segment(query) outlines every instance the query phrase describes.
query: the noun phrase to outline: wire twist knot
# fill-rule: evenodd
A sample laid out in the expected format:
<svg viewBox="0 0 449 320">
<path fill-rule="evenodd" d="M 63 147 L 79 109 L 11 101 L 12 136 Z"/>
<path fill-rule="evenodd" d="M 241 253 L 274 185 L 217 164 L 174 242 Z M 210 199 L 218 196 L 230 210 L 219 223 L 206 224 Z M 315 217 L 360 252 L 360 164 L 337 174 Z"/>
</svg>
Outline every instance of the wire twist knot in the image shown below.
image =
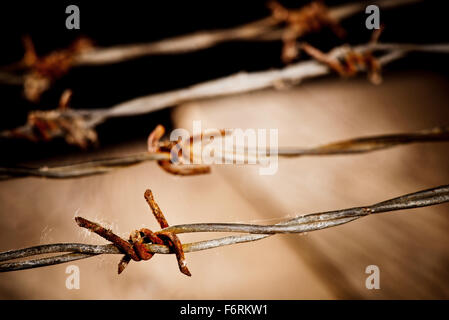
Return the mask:
<svg viewBox="0 0 449 320">
<path fill-rule="evenodd" d="M 85 228 L 111 242 L 125 254 L 118 264 L 118 274 L 122 273 L 131 260 L 136 261 L 145 261 L 151 259 L 154 254 L 148 251 L 145 245 L 149 243 L 156 244 L 165 245 L 175 252 L 180 271 L 187 276 L 191 276 L 191 272 L 187 269 L 183 248 L 181 242 L 175 233 L 167 231 L 162 231 L 154 232 L 149 229 L 145 228 L 133 231 L 130 235 L 127 241 L 115 234 L 110 230 L 105 228 L 98 224 L 81 217 L 76 217 L 75 220 L 79 226 Z M 161 228 L 168 228 L 169 225 L 159 207 L 155 201 L 152 193 L 149 189 L 145 192 L 144 196 Z"/>
<path fill-rule="evenodd" d="M 157 163 L 162 169 L 171 174 L 184 176 L 204 174 L 210 173 L 210 166 L 206 165 L 191 165 L 193 162 L 193 144 L 197 141 L 201 142 L 204 133 L 197 137 L 190 137 L 188 143 L 182 143 L 181 138 L 176 141 L 160 141 L 165 132 L 165 128 L 161 125 L 158 125 L 150 134 L 147 140 L 147 146 L 148 152 L 157 153 L 168 153 L 170 156 L 170 160 L 159 160 Z M 220 135 L 225 136 L 225 131 L 220 129 Z M 185 164 L 185 159 L 188 159 L 189 165 Z M 186 151 L 187 155 L 182 153 Z"/>
<path fill-rule="evenodd" d="M 326 5 L 319 1 L 314 1 L 307 5 L 299 9 L 288 9 L 284 7 L 276 1 L 272 1 L 268 3 L 268 7 L 271 9 L 273 18 L 281 23 L 286 23 L 286 28 L 282 36 L 283 41 L 282 60 L 285 63 L 290 63 L 298 56 L 299 52 L 296 39 L 307 34 L 318 32 L 325 28 L 330 28 L 339 38 L 343 38 L 346 34 L 345 30 L 340 26 L 338 22 L 329 15 L 329 11 Z"/>
</svg>

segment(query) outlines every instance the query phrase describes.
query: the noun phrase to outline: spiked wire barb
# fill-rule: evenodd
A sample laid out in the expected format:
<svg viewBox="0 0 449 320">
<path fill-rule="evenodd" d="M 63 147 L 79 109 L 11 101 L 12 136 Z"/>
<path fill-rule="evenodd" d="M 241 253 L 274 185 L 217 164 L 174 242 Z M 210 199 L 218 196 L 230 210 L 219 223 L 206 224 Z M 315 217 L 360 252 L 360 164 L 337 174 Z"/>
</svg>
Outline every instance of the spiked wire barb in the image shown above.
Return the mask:
<svg viewBox="0 0 449 320">
<path fill-rule="evenodd" d="M 180 271 L 187 276 L 191 276 L 186 264 L 183 249 L 180 241 L 175 233 L 168 231 L 161 231 L 153 233 L 151 230 L 144 228 L 135 231 L 131 233 L 127 241 L 114 234 L 112 231 L 81 217 L 76 217 L 75 220 L 79 226 L 87 229 L 95 233 L 111 242 L 125 253 L 118 266 L 118 273 L 121 274 L 131 260 L 138 261 L 152 259 L 153 253 L 148 251 L 143 243 L 150 243 L 154 244 L 165 245 L 175 252 L 177 258 Z M 146 189 L 144 196 L 161 228 L 167 228 L 170 227 L 161 210 L 155 201 L 152 192 Z"/>
</svg>

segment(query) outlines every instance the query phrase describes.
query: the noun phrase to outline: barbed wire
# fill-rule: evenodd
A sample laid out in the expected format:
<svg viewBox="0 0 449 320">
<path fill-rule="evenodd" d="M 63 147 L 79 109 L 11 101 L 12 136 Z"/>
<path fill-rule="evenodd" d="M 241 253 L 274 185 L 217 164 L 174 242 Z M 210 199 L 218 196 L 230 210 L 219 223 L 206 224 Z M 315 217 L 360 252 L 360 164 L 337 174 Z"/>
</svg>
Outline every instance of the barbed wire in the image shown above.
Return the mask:
<svg viewBox="0 0 449 320">
<path fill-rule="evenodd" d="M 76 64 L 83 65 L 91 65 L 115 63 L 144 56 L 163 54 L 174 54 L 190 52 L 205 49 L 228 41 L 275 41 L 282 40 L 285 36 L 285 32 L 289 30 L 289 25 L 282 27 L 281 25 L 286 19 L 279 18 L 278 11 L 269 4 L 278 3 L 273 1 L 268 4 L 272 11 L 272 15 L 268 17 L 246 24 L 232 28 L 222 30 L 204 31 L 178 37 L 166 39 L 151 43 L 125 45 L 106 48 L 99 48 L 81 53 L 76 60 Z M 317 3 L 324 6 L 321 2 L 314 1 L 298 9 L 285 9 L 284 16 L 294 16 L 297 24 L 295 30 L 296 39 L 309 33 L 318 31 L 327 24 L 322 22 L 322 16 L 312 15 L 307 17 L 311 7 L 313 12 Z M 368 2 L 354 2 L 328 8 L 323 6 L 324 14 L 336 22 L 343 20 L 365 10 Z M 419 2 L 423 0 L 382 0 L 368 3 L 377 5 L 383 9 L 389 9 Z M 311 28 L 310 24 L 320 26 L 316 28 Z"/>
<path fill-rule="evenodd" d="M 144 229 L 131 233 L 130 239 L 127 241 L 114 234 L 111 230 L 106 229 L 97 224 L 80 217 L 74 218 L 79 226 L 86 228 L 109 240 L 113 244 L 101 245 L 94 245 L 75 243 L 63 243 L 43 245 L 0 253 L 0 272 L 16 271 L 59 264 L 92 257 L 102 254 L 125 254 L 119 264 L 119 274 L 124 268 L 123 263 L 127 264 L 138 251 L 149 255 L 158 254 L 176 254 L 181 272 L 185 273 L 186 266 L 183 254 L 241 243 L 260 240 L 276 234 L 297 233 L 311 232 L 341 225 L 369 215 L 387 212 L 430 206 L 449 202 L 449 185 L 445 185 L 408 194 L 368 206 L 351 208 L 303 215 L 272 225 L 265 225 L 230 223 L 206 223 L 177 225 L 163 228 L 152 235 L 171 235 L 170 239 L 165 241 L 161 244 L 149 239 L 150 230 Z M 234 232 L 246 234 L 183 244 L 173 245 L 173 237 L 178 234 L 196 232 Z M 58 253 L 69 252 L 63 255 L 13 262 L 3 262 L 20 258 L 24 258 L 42 254 Z M 152 191 L 146 190 L 145 196 L 158 221 L 162 227 L 161 219 L 162 213 L 156 203 L 157 208 L 147 199 Z"/>
<path fill-rule="evenodd" d="M 282 40 L 284 44 L 282 55 L 284 62 L 290 62 L 295 58 L 297 51 L 294 46 L 298 38 L 313 32 L 317 32 L 326 27 L 336 29 L 338 22 L 364 10 L 368 3 L 362 2 L 356 2 L 328 8 L 319 1 L 314 1 L 298 9 L 286 9 L 276 2 L 272 1 L 269 6 L 272 11 L 272 15 L 254 22 L 232 28 L 219 30 L 203 31 L 149 43 L 122 45 L 103 48 L 94 46 L 92 40 L 85 38 L 79 38 L 67 48 L 54 51 L 42 57 L 38 56 L 30 37 L 24 37 L 25 54 L 22 60 L 9 66 L 5 66 L 0 69 L 0 83 L 12 85 L 23 85 L 25 98 L 33 102 L 38 102 L 42 94 L 73 67 L 81 66 L 113 64 L 145 56 L 168 54 L 181 54 L 209 48 L 224 42 L 235 41 L 277 41 Z M 380 0 L 370 4 L 375 4 L 384 9 L 388 9 L 423 1 L 421 0 Z M 24 74 L 17 74 L 18 71 L 24 71 Z M 291 54 L 293 48 L 295 53 Z"/>
<path fill-rule="evenodd" d="M 65 101 L 64 106 L 50 111 L 33 111 L 29 113 L 26 124 L 16 129 L 0 131 L 0 138 L 13 139 L 19 138 L 34 141 L 48 141 L 58 138 L 64 138 L 66 142 L 84 148 L 97 143 L 97 135 L 94 128 L 101 123 L 111 118 L 133 116 L 149 113 L 193 100 L 230 95 L 298 83 L 305 79 L 322 76 L 331 73 L 336 67 L 337 61 L 343 59 L 347 63 L 346 67 L 351 67 L 353 76 L 357 72 L 366 71 L 380 75 L 380 67 L 403 57 L 410 52 L 449 53 L 449 44 L 422 45 L 414 44 L 376 43 L 371 42 L 355 47 L 343 46 L 335 48 L 327 54 L 321 53 L 326 59 L 325 63 L 321 59 L 296 63 L 282 69 L 248 73 L 240 73 L 219 79 L 202 83 L 183 89 L 154 94 L 124 102 L 110 108 L 100 109 L 71 109 L 67 107 L 69 101 Z M 373 52 L 379 50 L 386 53 L 374 59 Z M 354 62 L 347 56 L 358 57 Z M 375 64 L 374 70 L 370 66 Z M 60 100 L 64 99 L 64 94 Z"/>
<path fill-rule="evenodd" d="M 162 169 L 171 174 L 184 175 L 192 175 L 210 173 L 210 166 L 187 165 L 171 164 L 172 157 L 171 149 L 177 142 L 159 141 L 163 134 L 162 130 L 156 140 L 149 142 L 148 151 L 109 159 L 101 159 L 73 164 L 51 167 L 45 166 L 37 168 L 21 167 L 0 167 L 0 181 L 22 177 L 42 177 L 54 179 L 64 179 L 103 174 L 119 169 L 150 161 L 156 161 Z M 284 158 L 291 158 L 309 156 L 319 156 L 348 155 L 372 152 L 407 144 L 418 143 L 443 142 L 449 141 L 449 127 L 436 127 L 431 129 L 408 133 L 368 136 L 335 142 L 311 148 L 281 147 L 277 150 L 277 156 Z M 270 150 L 254 150 L 246 148 L 241 155 L 234 151 L 222 154 L 218 153 L 213 155 L 223 163 L 234 163 L 237 158 L 245 163 L 256 164 L 261 163 L 265 158 L 270 156 Z M 160 124 L 149 136 L 153 136 L 156 131 L 165 129 Z M 225 138 L 228 133 L 233 131 L 229 130 L 225 134 L 218 132 Z M 229 160 L 234 162 L 223 161 Z"/>
<path fill-rule="evenodd" d="M 350 65 L 353 70 L 351 75 L 367 71 L 379 75 L 381 67 L 403 57 L 409 52 L 449 53 L 449 44 L 421 45 L 417 44 L 377 43 L 370 42 L 353 48 L 346 45 L 335 48 L 328 53 L 324 54 L 327 63 L 319 59 L 295 63 L 281 69 L 248 73 L 242 72 L 233 75 L 202 83 L 186 88 L 136 98 L 105 109 L 80 109 L 60 108 L 48 111 L 30 111 L 26 124 L 16 129 L 0 131 L 0 138 L 13 139 L 20 138 L 32 141 L 49 141 L 56 138 L 64 138 L 66 142 L 84 148 L 91 144 L 97 144 L 95 127 L 111 118 L 142 115 L 195 100 L 243 93 L 270 88 L 278 88 L 299 83 L 306 79 L 323 76 L 334 71 L 337 65 L 328 62 L 343 60 L 350 60 L 347 55 L 359 58 Z M 379 56 L 374 58 L 374 52 L 384 52 Z M 369 59 L 363 63 L 357 63 L 363 61 L 359 59 Z M 370 66 L 374 64 L 376 66 L 374 70 Z"/>
<path fill-rule="evenodd" d="M 323 76 L 332 72 L 331 68 L 318 61 L 311 60 L 292 64 L 281 69 L 255 72 L 242 72 L 222 78 L 197 84 L 188 88 L 150 95 L 130 100 L 104 110 L 94 110 L 90 112 L 92 116 L 89 124 L 93 126 L 104 121 L 109 118 L 125 116 L 134 116 L 149 113 L 193 100 L 237 94 L 269 88 L 276 88 L 291 84 L 297 84 L 306 79 Z M 334 48 L 328 55 L 331 58 L 337 59 L 345 56 L 350 52 L 380 51 L 385 53 L 377 57 L 378 65 L 383 66 L 403 57 L 408 53 L 413 52 L 440 53 L 449 53 L 449 44 L 431 44 L 427 45 L 388 43 L 370 43 L 364 44 L 352 47 L 345 45 Z M 361 65 L 357 70 L 361 72 L 366 71 Z M 81 112 L 89 112 L 87 109 Z"/>
</svg>

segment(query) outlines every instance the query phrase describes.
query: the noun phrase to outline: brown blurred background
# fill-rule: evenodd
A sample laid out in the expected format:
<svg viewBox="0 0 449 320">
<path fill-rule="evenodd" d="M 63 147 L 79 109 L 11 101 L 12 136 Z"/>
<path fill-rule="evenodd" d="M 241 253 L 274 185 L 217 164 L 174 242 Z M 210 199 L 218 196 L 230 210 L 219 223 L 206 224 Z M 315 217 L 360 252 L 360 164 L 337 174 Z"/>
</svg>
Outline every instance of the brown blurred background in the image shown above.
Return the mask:
<svg viewBox="0 0 449 320">
<path fill-rule="evenodd" d="M 333 299 L 337 298 L 402 299 L 449 298 L 449 204 L 366 217 L 343 226 L 302 235 L 277 235 L 261 241 L 187 254 L 187 263 L 193 275 L 190 279 L 179 273 L 174 255 L 158 255 L 148 262 L 132 263 L 120 277 L 116 273 L 117 255 L 96 257 L 70 263 L 80 267 L 81 285 L 80 290 L 68 290 L 65 285 L 67 265 L 0 274 L 0 298 L 7 299 Z M 270 224 L 295 215 L 370 204 L 404 194 L 449 183 L 449 151 L 447 142 L 404 146 L 363 155 L 280 159 L 278 173 L 273 176 L 259 176 L 257 166 L 213 166 L 211 174 L 197 177 L 174 177 L 164 172 L 154 163 L 147 163 L 124 169 L 106 175 L 66 180 L 26 178 L 0 182 L 0 251 L 47 243 L 69 242 L 106 243 L 97 236 L 86 233 L 75 224 L 73 217 L 79 215 L 110 226 L 122 236 L 144 225 L 157 231 L 157 226 L 143 198 L 144 189 L 151 188 L 170 224 L 201 222 L 245 222 Z M 59 142 L 43 145 L 2 142 L 2 162 L 6 164 L 53 165 L 143 151 L 146 137 L 156 123 L 191 129 L 193 120 L 202 120 L 203 128 L 279 128 L 279 146 L 310 146 L 360 136 L 415 131 L 449 124 L 447 58 L 414 55 L 387 68 L 381 86 L 370 85 L 364 75 L 344 81 L 333 75 L 281 91 L 270 90 L 190 103 L 139 118 L 115 120 L 99 129 L 101 146 L 97 149 L 81 152 Z M 79 70 L 46 95 L 39 106 L 31 106 L 20 98 L 20 93 L 1 86 L 8 113 L 2 119 L 2 127 L 10 127 L 22 123 L 27 111 L 55 104 L 63 87 L 71 87 L 74 91 L 73 107 L 105 107 L 136 96 L 183 86 L 243 70 L 262 70 L 279 65 L 280 44 L 230 44 L 185 57 L 159 57 L 143 59 L 107 69 Z M 213 9 L 197 12 L 200 3 L 184 9 L 184 25 L 166 23 L 143 32 L 144 20 L 123 26 L 125 32 L 116 34 L 116 42 L 149 41 L 153 30 L 156 38 L 180 33 L 250 21 L 266 14 L 263 3 L 236 8 L 237 2 L 230 2 Z M 444 41 L 445 32 L 431 31 L 441 21 L 429 18 L 430 28 L 421 38 L 412 36 L 414 24 L 408 32 L 392 16 L 432 12 L 434 7 L 421 4 L 408 9 L 391 11 L 385 34 L 386 40 L 424 42 Z M 82 32 L 111 45 L 114 37 L 100 27 L 105 18 L 95 17 Z M 43 32 L 54 23 L 50 20 L 40 28 L 27 30 L 47 48 L 66 41 L 61 30 L 53 40 Z M 380 290 L 367 290 L 365 268 L 373 264 L 380 267 Z M 344 26 L 352 32 L 353 43 L 365 42 L 369 33 L 360 31 L 363 15 Z M 169 20 L 172 11 L 161 6 L 158 23 Z M 20 36 L 15 46 L 16 54 L 4 59 L 5 63 L 20 57 Z M 198 240 L 209 235 L 182 235 L 181 241 Z M 186 16 L 195 12 L 199 18 L 188 24 Z M 123 14 L 127 16 L 142 10 L 127 8 Z M 152 67 L 157 64 L 171 67 L 167 70 Z M 92 88 L 88 81 L 97 81 L 102 84 Z M 128 85 L 119 91 L 115 86 L 123 86 L 123 78 Z M 215 15 L 221 7 L 227 14 Z M 323 41 L 323 49 L 333 44 Z M 104 80 L 113 75 L 112 84 Z M 11 32 L 15 36 L 24 30 Z"/>
</svg>

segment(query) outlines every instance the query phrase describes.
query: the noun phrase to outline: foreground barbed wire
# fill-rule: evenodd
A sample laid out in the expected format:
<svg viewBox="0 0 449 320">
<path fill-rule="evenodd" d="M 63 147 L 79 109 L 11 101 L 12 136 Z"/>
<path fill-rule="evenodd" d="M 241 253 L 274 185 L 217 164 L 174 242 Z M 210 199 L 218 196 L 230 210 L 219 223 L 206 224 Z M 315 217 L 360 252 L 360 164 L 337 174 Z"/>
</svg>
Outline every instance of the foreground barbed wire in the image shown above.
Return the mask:
<svg viewBox="0 0 449 320">
<path fill-rule="evenodd" d="M 16 271 L 59 264 L 92 257 L 102 254 L 125 254 L 119 264 L 119 273 L 123 271 L 123 260 L 126 264 L 132 259 L 139 262 L 141 255 L 148 254 L 150 258 L 154 254 L 176 254 L 181 272 L 190 275 L 185 265 L 184 253 L 199 251 L 235 244 L 259 240 L 276 234 L 301 233 L 319 230 L 344 224 L 369 215 L 387 212 L 430 206 L 449 202 L 449 185 L 445 185 L 408 194 L 368 206 L 351 208 L 310 214 L 295 217 L 273 225 L 264 225 L 229 223 L 207 223 L 178 225 L 164 228 L 153 234 L 149 229 L 142 229 L 131 234 L 130 241 L 122 239 L 111 231 L 80 217 L 75 218 L 79 226 L 87 228 L 112 242 L 112 244 L 104 245 L 94 245 L 75 243 L 64 243 L 43 245 L 23 249 L 7 251 L 0 254 L 0 272 Z M 184 244 L 178 243 L 174 245 L 177 234 L 196 232 L 234 232 L 246 234 Z M 168 226 L 162 213 L 152 197 L 151 191 L 147 190 L 145 196 L 154 214 L 161 226 Z M 20 258 L 24 258 L 42 254 L 58 253 L 67 252 L 63 255 L 13 262 L 3 262 Z M 169 238 L 162 244 L 150 239 L 154 235 L 164 234 Z M 132 255 L 139 255 L 133 259 Z"/>
<path fill-rule="evenodd" d="M 156 161 L 160 167 L 169 173 L 179 175 L 192 175 L 210 173 L 210 166 L 186 165 L 171 164 L 171 148 L 175 146 L 177 142 L 165 141 L 159 141 L 164 132 L 164 128 L 160 125 L 149 135 L 148 152 L 144 152 L 108 159 L 101 159 L 74 164 L 70 164 L 62 166 L 33 168 L 25 167 L 0 167 L 0 181 L 22 177 L 42 177 L 56 179 L 67 179 L 108 173 L 114 170 L 150 161 Z M 291 158 L 307 156 L 320 156 L 347 155 L 371 152 L 408 144 L 417 143 L 444 142 L 449 140 L 449 127 L 436 127 L 431 129 L 415 132 L 362 137 L 335 142 L 311 148 L 285 147 L 278 148 L 277 155 L 284 158 Z M 261 162 L 261 150 L 245 149 L 242 156 L 235 152 L 226 154 L 218 155 L 231 160 L 244 157 L 246 162 L 256 164 Z M 269 152 L 265 151 L 266 156 L 270 156 Z M 157 133 L 157 139 L 154 138 Z"/>
</svg>

